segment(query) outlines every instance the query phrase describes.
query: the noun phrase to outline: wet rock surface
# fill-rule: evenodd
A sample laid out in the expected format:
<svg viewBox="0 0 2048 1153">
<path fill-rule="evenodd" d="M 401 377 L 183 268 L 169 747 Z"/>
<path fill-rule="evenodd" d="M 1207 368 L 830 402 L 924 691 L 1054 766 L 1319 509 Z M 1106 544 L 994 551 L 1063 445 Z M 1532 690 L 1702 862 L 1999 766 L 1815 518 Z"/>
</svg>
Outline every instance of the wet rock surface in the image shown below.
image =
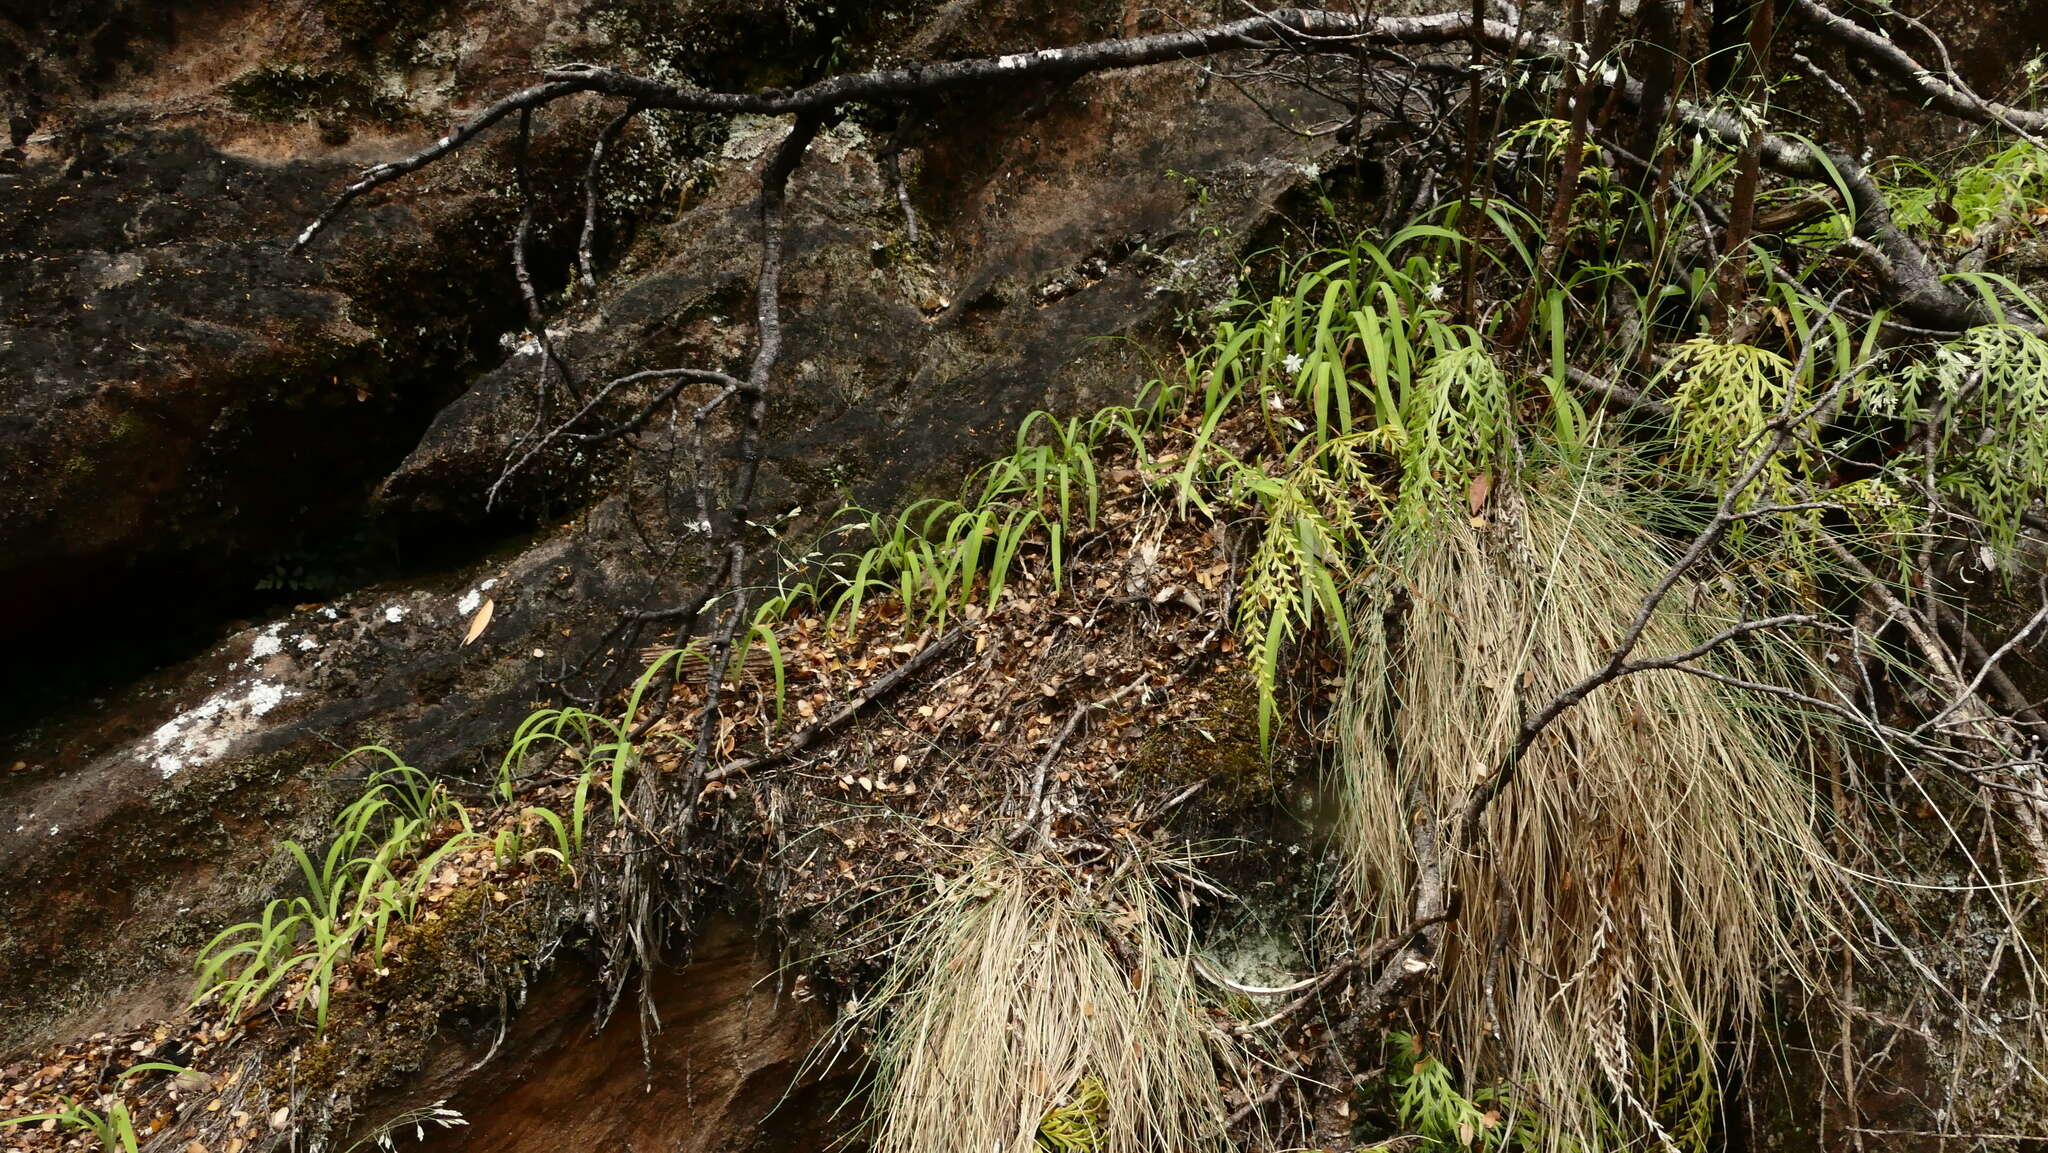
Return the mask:
<svg viewBox="0 0 2048 1153">
<path fill-rule="evenodd" d="M 469 1123 L 430 1132 L 423 1149 L 546 1153 L 565 1148 L 667 1149 L 688 1152 L 785 1148 L 794 1137 L 822 1146 L 848 1127 L 851 1117 L 833 1115 L 855 1078 L 809 1060 L 829 1020 L 782 977 L 750 926 L 728 920 L 705 927 L 689 965 L 656 980 L 653 1005 L 664 1026 L 646 1048 L 630 1011 L 598 1027 L 599 987 L 591 972 L 568 964 L 535 989 L 502 1040 L 487 1035 L 445 1045 L 392 1105 L 416 1106 L 440 1099 Z"/>
<path fill-rule="evenodd" d="M 508 256 L 517 202 L 504 138 L 360 205 L 304 256 L 284 246 L 354 171 L 409 151 L 554 59 L 597 59 L 682 70 L 729 84 L 783 83 L 830 59 L 816 23 L 763 30 L 738 6 L 611 2 L 225 4 L 0 0 L 0 96 L 10 135 L 0 162 L 0 606 L 6 692 L 37 702 L 0 729 L 0 1054 L 52 1036 L 147 1020 L 183 1002 L 195 949 L 290 882 L 282 839 L 315 839 L 362 778 L 331 767 L 351 747 L 381 743 L 435 774 L 481 787 L 516 722 L 538 705 L 606 691 L 639 659 L 615 627 L 623 614 L 676 601 L 698 571 L 678 462 L 612 446 L 545 453 L 486 499 L 533 422 L 541 356 L 524 334 Z M 1034 408 L 1066 413 L 1130 398 L 1177 309 L 1229 284 L 1236 250 L 1304 180 L 1319 151 L 1192 67 L 936 99 L 899 122 L 854 117 L 830 126 L 792 185 L 785 348 L 770 413 L 761 515 L 797 541 L 843 502 L 883 508 L 953 486 Z M 822 1132 L 828 1093 L 782 1095 L 819 1025 L 785 990 L 757 983 L 773 969 L 747 930 L 726 922 L 699 939 L 694 966 L 658 978 L 664 1032 L 648 1072 L 630 1019 L 592 1034 L 594 982 L 571 960 L 540 983 L 494 1053 L 493 1024 L 449 1033 L 383 1115 L 446 1097 L 471 1125 L 429 1136 L 444 1149 L 764 1148 Z M 611 176 L 599 293 L 566 292 L 580 156 L 604 113 L 593 104 L 539 125 L 533 167 L 545 228 L 533 251 L 558 341 L 587 385 L 642 368 L 741 368 L 749 352 L 756 173 L 781 124 L 751 120 L 622 159 Z M 1005 50 L 1167 26 L 1133 5 L 877 5 L 842 47 L 864 60 Z M 490 624 L 464 643 L 484 602 Z"/>
<path fill-rule="evenodd" d="M 620 32 L 580 9 L 453 7 L 418 26 L 453 55 L 425 71 L 373 58 L 320 22 L 263 31 L 264 4 L 208 15 L 176 12 L 147 72 L 106 54 L 91 84 L 76 59 L 48 54 L 26 90 L 47 94 L 22 158 L 9 164 L 0 227 L 0 439 L 5 439 L 0 574 L 17 635 L 107 637 L 200 602 L 219 637 L 137 681 L 106 674 L 0 739 L 0 1046 L 26 1043 L 59 1020 L 77 1028 L 141 1018 L 182 998 L 191 951 L 286 880 L 280 840 L 311 836 L 360 783 L 327 767 L 356 744 L 385 744 L 432 772 L 481 781 L 516 721 L 538 704 L 615 683 L 619 615 L 678 596 L 696 563 L 672 471 L 620 451 L 548 456 L 512 480 L 488 515 L 484 497 L 530 418 L 539 358 L 516 333 L 502 145 L 361 207 L 304 257 L 282 246 L 354 168 L 418 145 L 419 130 L 358 122 L 345 144 L 308 118 L 284 124 L 230 108 L 222 89 L 275 55 L 366 71 L 409 97 L 422 127 L 523 82 L 530 60 Z M 1192 292 L 1228 282 L 1234 248 L 1296 184 L 1312 149 L 1191 69 L 1169 68 L 947 103 L 901 141 L 853 120 L 831 127 L 793 184 L 784 305 L 789 340 L 775 389 L 761 507 L 796 539 L 845 501 L 881 507 L 954 483 L 1035 408 L 1069 411 L 1127 398 L 1152 365 L 1142 346 Z M 606 236 L 617 257 L 598 294 L 550 317 L 586 381 L 643 368 L 743 364 L 753 270 L 753 173 L 777 125 L 741 122 L 705 156 L 687 201 Z M 1000 48 L 1116 31 L 1121 14 L 1017 5 L 967 21 L 950 8 L 876 29 L 899 49 Z M 439 563 L 389 572 L 377 588 L 283 587 L 251 602 L 245 591 L 277 565 L 279 539 L 355 538 L 367 522 Z M 899 148 L 917 240 L 879 154 Z M 194 112 L 131 113 L 175 88 Z M 495 612 L 475 644 L 461 642 L 482 597 Z M 561 236 L 536 248 L 561 274 Z M 592 129 L 580 118 L 558 128 L 564 143 Z"/>
</svg>

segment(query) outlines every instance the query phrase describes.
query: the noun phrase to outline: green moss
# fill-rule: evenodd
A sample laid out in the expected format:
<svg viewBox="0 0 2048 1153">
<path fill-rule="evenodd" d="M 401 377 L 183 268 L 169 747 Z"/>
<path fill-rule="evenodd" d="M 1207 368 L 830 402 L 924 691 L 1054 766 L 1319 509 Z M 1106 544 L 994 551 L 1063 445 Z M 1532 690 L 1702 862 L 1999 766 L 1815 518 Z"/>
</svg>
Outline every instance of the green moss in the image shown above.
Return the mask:
<svg viewBox="0 0 2048 1153">
<path fill-rule="evenodd" d="M 113 417 L 108 426 L 108 435 L 110 439 L 123 439 L 140 434 L 146 430 L 148 424 L 138 413 L 131 411 L 124 411 Z"/>
<path fill-rule="evenodd" d="M 331 29 L 345 41 L 362 47 L 385 39 L 394 50 L 404 48 L 427 33 L 438 15 L 447 5 L 447 0 L 318 0 L 319 10 Z"/>
<path fill-rule="evenodd" d="M 500 901 L 488 884 L 466 888 L 432 911 L 434 919 L 417 922 L 397 935 L 388 952 L 382 975 L 340 995 L 331 1010 L 328 1032 L 300 1047 L 295 1060 L 272 1060 L 266 1086 L 274 1096 L 297 1092 L 321 1102 L 330 1133 L 341 1131 L 369 1092 L 421 1067 L 429 1044 L 455 1014 L 498 1008 L 506 991 L 521 986 L 556 934 L 552 881 L 539 881 L 523 893 Z"/>
<path fill-rule="evenodd" d="M 264 64 L 237 77 L 222 88 L 232 109 L 257 119 L 286 123 L 299 122 L 319 117 L 392 123 L 401 122 L 410 111 L 402 102 L 377 93 L 368 79 L 356 71 L 312 66 L 294 62 Z"/>
<path fill-rule="evenodd" d="M 1258 726 L 1259 704 L 1257 691 L 1249 676 L 1235 670 L 1191 691 L 1197 695 L 1196 709 L 1152 731 L 1140 743 L 1130 765 L 1131 782 L 1147 794 L 1178 789 L 1205 780 L 1204 795 L 1209 809 L 1231 813 L 1271 801 L 1279 784 L 1276 763 L 1260 749 Z"/>
</svg>

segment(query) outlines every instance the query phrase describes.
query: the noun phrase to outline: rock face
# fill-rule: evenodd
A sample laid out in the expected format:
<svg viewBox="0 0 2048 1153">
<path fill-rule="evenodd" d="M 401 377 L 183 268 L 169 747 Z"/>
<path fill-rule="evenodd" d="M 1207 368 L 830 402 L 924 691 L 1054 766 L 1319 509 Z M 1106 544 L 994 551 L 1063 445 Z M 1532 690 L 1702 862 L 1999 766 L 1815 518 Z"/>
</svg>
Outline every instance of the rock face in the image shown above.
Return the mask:
<svg viewBox="0 0 2048 1153">
<path fill-rule="evenodd" d="M 358 205 L 305 255 L 286 243 L 360 167 L 405 155 L 554 61 L 588 59 L 726 86 L 777 83 L 881 61 L 1037 47 L 1206 19 L 1202 6 L 1042 0 L 746 5 L 733 0 L 0 0 L 0 559 L 0 699 L 31 704 L 0 723 L 0 1052 L 161 1014 L 187 996 L 193 951 L 289 882 L 282 839 L 315 839 L 361 776 L 332 766 L 351 747 L 383 744 L 439 776 L 482 783 L 520 717 L 567 694 L 599 697 L 638 663 L 620 618 L 679 600 L 702 566 L 687 520 L 688 462 L 621 443 L 540 457 L 486 499 L 534 421 L 539 369 L 509 264 L 519 185 L 507 132 Z M 1132 396 L 1179 307 L 1229 284 L 1237 251 L 1307 177 L 1321 147 L 1275 124 L 1244 92 L 1174 67 L 931 100 L 899 118 L 867 109 L 827 128 L 791 186 L 785 351 L 774 384 L 759 518 L 798 541 L 843 503 L 885 508 L 952 485 L 1035 408 L 1067 413 Z M 816 1143 L 832 1092 L 783 1094 L 820 1027 L 735 922 L 700 938 L 693 967 L 658 980 L 662 1033 L 647 1071 L 631 1020 L 591 1035 L 593 982 L 570 961 L 545 978 L 494 1053 L 491 1029 L 450 1035 L 384 1115 L 446 1097 L 470 1125 L 428 1136 L 445 1149 L 744 1148 Z M 782 123 L 659 120 L 629 134 L 603 175 L 603 278 L 596 296 L 569 286 L 584 149 L 610 112 L 592 102 L 542 118 L 527 166 L 538 225 L 530 255 L 556 337 L 586 385 L 653 367 L 741 368 L 749 354 L 756 174 Z"/>
<path fill-rule="evenodd" d="M 653 1001 L 664 1026 L 645 1050 L 630 1011 L 600 1030 L 593 1026 L 597 1004 L 595 975 L 572 964 L 535 991 L 480 1076 L 476 1062 L 489 1052 L 490 1038 L 467 1047 L 449 1046 L 407 1089 L 402 1102 L 415 1107 L 439 1099 L 463 1115 L 468 1124 L 430 1132 L 425 1148 L 451 1152 L 550 1153 L 562 1149 L 663 1149 L 691 1153 L 788 1147 L 789 1141 L 823 1145 L 847 1123 L 832 1116 L 853 1078 L 805 1068 L 826 1021 L 775 975 L 772 957 L 743 925 L 721 921 L 700 934 L 691 965 L 657 980 Z"/>
<path fill-rule="evenodd" d="M 7 206 L 0 214 L 0 480 L 11 497 L 0 517 L 0 591 L 14 607 L 0 627 L 15 636 L 49 618 L 114 596 L 157 607 L 195 597 L 212 605 L 253 584 L 316 525 L 335 526 L 448 398 L 507 322 L 495 288 L 507 274 L 480 249 L 462 253 L 458 232 L 490 210 L 490 197 L 456 180 L 410 204 L 360 216 L 339 241 L 352 258 L 318 262 L 286 256 L 285 241 L 349 169 L 410 139 L 395 120 L 362 122 L 357 108 L 264 103 L 249 77 L 307 71 L 295 61 L 310 35 L 286 35 L 261 5 L 111 5 L 95 25 L 68 4 L 30 15 L 7 38 L 28 48 L 26 75 L 11 78 L 12 119 L 25 128 L 6 166 Z M 448 114 L 458 89 L 403 104 L 406 123 Z M 388 282 L 402 273 L 416 301 L 404 301 Z"/>
<path fill-rule="evenodd" d="M 80 1028 L 155 1013 L 184 996 L 191 951 L 284 882 L 281 839 L 312 836 L 353 786 L 328 768 L 348 747 L 383 743 L 429 770 L 477 780 L 521 715 L 566 691 L 598 691 L 634 662 L 613 626 L 624 612 L 677 597 L 695 566 L 672 462 L 610 450 L 538 461 L 487 515 L 483 498 L 530 418 L 539 358 L 522 345 L 507 253 L 516 206 L 509 143 L 500 139 L 355 210 L 304 257 L 283 246 L 357 166 L 402 154 L 552 59 L 599 58 L 733 79 L 750 44 L 814 68 L 815 25 L 761 31 L 740 8 L 632 3 L 107 3 L 0 6 L 0 42 L 25 46 L 24 65 L 3 77 L 19 137 L 0 174 L 0 598 L 15 645 L 117 654 L 106 668 L 0 741 L 0 1050 L 29 1042 L 60 1020 Z M 1062 411 L 1129 398 L 1152 362 L 1142 347 L 1192 290 L 1227 282 L 1235 248 L 1299 180 L 1312 151 L 1237 93 L 1172 67 L 1057 86 L 951 98 L 918 111 L 914 129 L 852 119 L 830 127 L 793 183 L 784 304 L 789 336 L 772 403 L 761 509 L 797 539 L 843 502 L 890 506 L 934 482 L 949 486 L 1036 407 Z M 540 125 L 529 168 L 541 220 L 533 257 L 563 345 L 586 381 L 655 366 L 737 367 L 748 353 L 755 172 L 778 124 L 666 125 L 633 143 L 606 177 L 608 271 L 597 299 L 561 299 L 584 143 L 603 115 L 593 106 Z M 1030 46 L 1153 26 L 1115 6 L 877 7 L 840 45 L 857 60 Z M 210 635 L 155 672 L 122 655 L 162 620 L 194 620 Z M 353 565 L 371 537 L 429 563 Z M 304 581 L 277 570 L 307 555 L 341 576 Z M 466 623 L 488 597 L 490 626 L 465 646 Z M 23 691 L 52 673 L 11 661 Z"/>
</svg>

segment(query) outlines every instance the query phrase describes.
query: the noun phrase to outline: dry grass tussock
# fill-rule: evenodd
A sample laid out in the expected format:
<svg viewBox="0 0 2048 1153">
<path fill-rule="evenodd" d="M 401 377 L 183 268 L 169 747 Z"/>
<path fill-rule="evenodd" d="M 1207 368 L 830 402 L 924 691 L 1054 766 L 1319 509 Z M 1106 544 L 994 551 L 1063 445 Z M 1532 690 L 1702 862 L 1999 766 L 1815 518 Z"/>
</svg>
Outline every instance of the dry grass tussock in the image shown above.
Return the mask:
<svg viewBox="0 0 2048 1153">
<path fill-rule="evenodd" d="M 1474 1082 L 1495 1084 L 1538 1113 L 1550 1146 L 1595 1149 L 1649 1137 L 1654 1146 L 1695 1145 L 1710 1127 L 1711 1099 L 1674 1100 L 1668 1084 L 1682 1079 L 1703 1099 L 1712 1079 L 1671 1075 L 1712 1052 L 1722 1026 L 1752 1019 L 1772 976 L 1810 967 L 1812 946 L 1836 935 L 1843 919 L 1798 752 L 1807 745 L 1794 717 L 1695 676 L 1655 670 L 1607 684 L 1550 727 L 1524 759 L 1514 782 L 1492 805 L 1477 844 L 1449 867 L 1464 906 L 1443 944 L 1444 985 L 1427 1012 Z M 1586 479 L 1497 494 L 1484 524 L 1459 519 L 1411 543 L 1368 586 L 1355 612 L 1359 645 L 1340 729 L 1344 827 L 1363 905 L 1386 928 L 1405 922 L 1413 869 L 1408 831 L 1418 812 L 1453 813 L 1474 781 L 1500 763 L 1526 714 L 1602 665 L 1673 553 L 1626 510 L 1620 492 Z M 1727 597 L 1681 585 L 1651 624 L 1638 656 L 1682 652 L 1739 618 Z M 1768 678 L 1767 654 L 1719 655 L 1723 671 Z"/>
<path fill-rule="evenodd" d="M 1055 1153 L 1186 1153 L 1219 1148 L 1224 1111 L 1217 1072 L 1187 959 L 1186 924 L 1171 912 L 1153 884 L 1130 873 L 1087 890 L 1079 877 L 1061 868 L 996 852 L 916 906 L 907 942 L 881 986 L 855 1015 L 856 1023 L 877 1021 L 875 1153 L 1017 1153 L 1041 1148 Z"/>
</svg>

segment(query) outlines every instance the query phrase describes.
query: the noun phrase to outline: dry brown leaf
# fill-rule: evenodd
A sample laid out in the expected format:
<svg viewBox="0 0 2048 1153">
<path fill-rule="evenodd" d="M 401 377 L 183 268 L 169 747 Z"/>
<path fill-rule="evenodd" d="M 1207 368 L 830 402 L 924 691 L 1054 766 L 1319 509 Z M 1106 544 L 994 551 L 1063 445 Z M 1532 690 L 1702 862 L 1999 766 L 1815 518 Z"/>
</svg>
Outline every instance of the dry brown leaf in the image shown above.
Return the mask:
<svg viewBox="0 0 2048 1153">
<path fill-rule="evenodd" d="M 1468 507 L 1470 515 L 1476 517 L 1485 506 L 1493 484 L 1490 473 L 1482 472 L 1472 479 L 1468 492 Z"/>
<path fill-rule="evenodd" d="M 466 646 L 476 641 L 491 621 L 494 611 L 494 598 L 486 598 L 473 615 L 462 643 Z"/>
</svg>

